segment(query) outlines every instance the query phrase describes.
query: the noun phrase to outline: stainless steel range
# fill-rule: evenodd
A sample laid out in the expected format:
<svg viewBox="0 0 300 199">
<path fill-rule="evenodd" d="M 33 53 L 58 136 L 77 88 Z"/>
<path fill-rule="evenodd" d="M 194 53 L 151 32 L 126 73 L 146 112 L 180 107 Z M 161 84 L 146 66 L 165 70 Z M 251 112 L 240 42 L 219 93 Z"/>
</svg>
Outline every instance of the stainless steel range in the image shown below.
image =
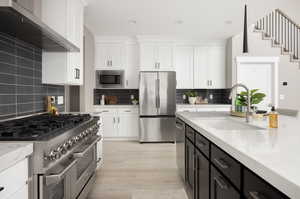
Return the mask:
<svg viewBox="0 0 300 199">
<path fill-rule="evenodd" d="M 102 138 L 97 133 L 100 125 L 99 118 L 91 116 L 87 114 L 63 114 L 59 116 L 51 116 L 47 114 L 42 114 L 36 116 L 28 117 L 21 119 L 6 121 L 0 123 L 0 141 L 12 141 L 33 142 L 34 146 L 34 151 L 32 157 L 30 157 L 30 172 L 33 179 L 29 182 L 30 192 L 29 199 L 81 199 L 86 198 L 95 181 L 95 172 L 97 164 L 97 144 Z"/>
</svg>

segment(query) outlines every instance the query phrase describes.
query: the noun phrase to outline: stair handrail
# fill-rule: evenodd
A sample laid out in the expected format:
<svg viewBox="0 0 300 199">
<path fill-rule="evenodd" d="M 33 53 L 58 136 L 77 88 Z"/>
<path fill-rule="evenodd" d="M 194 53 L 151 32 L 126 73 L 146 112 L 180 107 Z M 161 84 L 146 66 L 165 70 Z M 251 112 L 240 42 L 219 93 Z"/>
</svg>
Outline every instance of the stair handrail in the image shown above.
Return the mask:
<svg viewBox="0 0 300 199">
<path fill-rule="evenodd" d="M 279 9 L 274 10 L 279 13 L 288 20 L 294 25 L 298 28 L 300 29 L 300 25 L 299 25 L 292 19 L 286 14 L 281 10 Z"/>
</svg>

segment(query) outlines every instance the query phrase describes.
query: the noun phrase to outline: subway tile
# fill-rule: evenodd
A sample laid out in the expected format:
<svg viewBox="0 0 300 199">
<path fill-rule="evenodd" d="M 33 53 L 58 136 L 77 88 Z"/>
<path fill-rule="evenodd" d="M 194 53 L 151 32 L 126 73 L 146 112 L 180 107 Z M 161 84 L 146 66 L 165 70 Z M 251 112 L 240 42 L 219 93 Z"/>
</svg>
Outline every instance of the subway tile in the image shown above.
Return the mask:
<svg viewBox="0 0 300 199">
<path fill-rule="evenodd" d="M 16 117 L 16 113 L 15 113 L 8 115 L 3 115 L 0 111 L 0 120 L 4 120 Z"/>
<path fill-rule="evenodd" d="M 37 78 L 41 79 L 42 77 L 42 71 L 36 70 L 34 72 L 34 77 Z"/>
<path fill-rule="evenodd" d="M 10 104 L 16 104 L 16 96 L 14 95 L 0 95 L 0 105 L 4 105 L 5 103 L 5 105 Z M 1 115 L 1 111 L 0 113 Z"/>
<path fill-rule="evenodd" d="M 20 94 L 33 94 L 33 86 L 19 86 L 18 84 L 17 89 L 17 93 Z"/>
<path fill-rule="evenodd" d="M 46 96 L 44 95 L 34 95 L 34 101 L 37 102 L 41 102 L 45 101 Z"/>
<path fill-rule="evenodd" d="M 0 40 L 0 51 L 2 51 L 10 54 L 14 54 L 15 52 L 15 46 L 11 43 L 10 43 Z"/>
<path fill-rule="evenodd" d="M 16 86 L 14 85 L 6 85 L 0 84 L 0 94 L 9 94 L 7 95 L 15 94 L 16 92 Z"/>
<path fill-rule="evenodd" d="M 15 114 L 16 112 L 16 105 L 0 105 L 0 115 L 6 115 Z"/>
<path fill-rule="evenodd" d="M 35 71 L 29 68 L 18 67 L 17 70 L 17 74 L 20 76 L 24 76 L 28 77 L 33 78 L 34 72 Z"/>
<path fill-rule="evenodd" d="M 21 57 L 17 57 L 16 59 L 17 61 L 17 65 L 19 66 L 28 68 L 33 69 L 34 67 L 34 61 L 32 60 L 26 59 Z"/>
<path fill-rule="evenodd" d="M 15 56 L 8 54 L 4 52 L 0 52 L 0 62 L 11 64 L 15 64 Z"/>
<path fill-rule="evenodd" d="M 22 47 L 17 47 L 17 56 L 28 59 L 32 60 L 34 59 L 34 55 L 33 51 L 29 51 L 29 50 Z"/>
<path fill-rule="evenodd" d="M 17 79 L 17 84 L 20 85 L 29 85 L 27 86 L 32 85 L 34 84 L 34 80 L 35 79 L 26 77 L 18 76 Z"/>
<path fill-rule="evenodd" d="M 0 83 L 3 84 L 16 84 L 16 77 L 15 75 L 1 74 L 0 75 Z"/>
<path fill-rule="evenodd" d="M 41 63 L 42 61 L 42 55 L 40 54 L 35 53 L 34 56 L 34 60 L 37 62 Z"/>
<path fill-rule="evenodd" d="M 42 70 L 42 63 L 40 62 L 35 61 L 34 64 L 35 70 L 43 71 Z"/>
<path fill-rule="evenodd" d="M 26 104 L 18 104 L 17 107 L 17 114 L 19 115 L 21 113 L 32 113 L 33 111 L 34 104 L 33 103 L 30 103 Z"/>
<path fill-rule="evenodd" d="M 0 63 L 0 73 L 11 74 L 16 74 L 17 70 L 17 67 L 15 65 L 11 65 L 6 63 Z"/>
<path fill-rule="evenodd" d="M 44 102 L 36 102 L 38 103 L 34 103 L 34 108 L 35 112 L 40 112 L 45 111 L 45 106 Z"/>
<path fill-rule="evenodd" d="M 33 95 L 17 95 L 17 104 L 22 103 L 33 103 L 34 99 Z"/>
</svg>

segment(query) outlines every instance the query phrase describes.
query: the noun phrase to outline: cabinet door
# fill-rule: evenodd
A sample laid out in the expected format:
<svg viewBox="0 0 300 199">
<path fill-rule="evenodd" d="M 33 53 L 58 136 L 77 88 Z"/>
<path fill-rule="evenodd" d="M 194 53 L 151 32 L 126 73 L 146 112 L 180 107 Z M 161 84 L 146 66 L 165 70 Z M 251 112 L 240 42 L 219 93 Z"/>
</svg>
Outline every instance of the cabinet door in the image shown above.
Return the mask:
<svg viewBox="0 0 300 199">
<path fill-rule="evenodd" d="M 108 56 L 110 63 L 110 67 L 118 68 L 122 68 L 123 67 L 122 62 L 122 45 L 116 44 L 110 44 L 108 47 Z"/>
<path fill-rule="evenodd" d="M 210 47 L 209 51 L 208 52 L 209 62 L 208 66 L 209 66 L 208 74 L 208 78 L 210 81 L 210 88 L 216 89 L 221 88 L 225 88 L 226 86 L 226 62 L 225 47 Z"/>
<path fill-rule="evenodd" d="M 174 57 L 174 65 L 176 70 L 177 88 L 178 89 L 190 89 L 194 87 L 193 62 L 193 58 L 194 48 L 192 47 L 187 46 L 183 46 L 181 47 L 177 47 L 175 48 Z"/>
<path fill-rule="evenodd" d="M 138 46 L 134 44 L 135 45 L 127 45 L 126 50 L 126 61 L 125 78 L 125 88 L 134 89 L 138 89 L 139 87 L 139 66 L 138 68 L 139 61 L 139 57 Z"/>
<path fill-rule="evenodd" d="M 96 42 L 95 51 L 95 69 L 103 68 L 105 67 L 109 67 L 109 63 L 108 62 L 109 58 L 108 53 L 108 46 L 104 44 L 97 44 Z"/>
<path fill-rule="evenodd" d="M 157 58 L 157 49 L 155 44 L 142 44 L 140 48 L 140 64 L 141 70 L 145 71 L 150 70 L 158 70 L 157 66 L 156 68 Z"/>
<path fill-rule="evenodd" d="M 41 2 L 41 7 L 42 9 L 41 14 L 41 18 L 43 22 L 62 36 L 66 38 L 67 38 L 67 2 L 68 4 L 67 0 L 44 0 L 42 1 Z M 22 2 L 23 0 L 19 1 Z"/>
<path fill-rule="evenodd" d="M 66 24 L 67 28 L 67 39 L 74 44 L 78 46 L 78 41 L 76 39 L 76 35 L 77 29 L 76 31 L 77 23 L 77 19 L 76 15 L 78 15 L 77 10 L 77 2 L 73 0 L 67 0 L 67 20 Z"/>
<path fill-rule="evenodd" d="M 168 71 L 172 71 L 174 70 L 173 63 L 173 46 L 171 45 L 158 45 L 157 50 L 157 56 L 158 68 L 159 70 Z"/>
<path fill-rule="evenodd" d="M 197 89 L 205 89 L 209 87 L 208 75 L 209 61 L 208 52 L 209 48 L 207 47 L 197 47 L 195 48 L 194 57 L 194 88 Z"/>
<path fill-rule="evenodd" d="M 244 169 L 244 188 L 243 193 L 244 191 L 244 196 L 248 199 L 288 199 L 288 197 L 283 194 L 276 189 L 274 188 L 262 179 L 260 178 L 249 170 L 248 169 Z"/>
<path fill-rule="evenodd" d="M 233 187 L 225 178 L 222 174 L 220 174 L 212 165 L 211 167 L 211 177 L 210 181 L 211 185 L 210 188 L 211 198 L 214 199 L 240 199 L 240 195 Z"/>
<path fill-rule="evenodd" d="M 187 194 L 189 199 L 194 199 L 195 177 L 195 168 L 194 159 L 195 149 L 192 143 L 186 138 L 185 142 L 186 144 L 185 153 L 185 159 L 186 169 L 185 173 L 186 179 L 186 188 Z"/>
<path fill-rule="evenodd" d="M 195 180 L 195 199 L 209 199 L 209 177 L 210 179 L 209 172 L 209 161 L 197 150 L 196 149 L 195 162 L 195 167 L 196 171 Z"/>
<path fill-rule="evenodd" d="M 122 113 L 119 113 L 118 120 L 118 133 L 119 137 L 134 138 L 138 138 L 139 134 L 139 115 L 136 113 L 132 113 L 129 109 L 127 113 L 126 110 Z"/>
<path fill-rule="evenodd" d="M 110 111 L 108 112 L 102 113 L 103 121 L 103 132 L 104 138 L 111 138 L 118 137 L 117 119 L 117 118 L 116 114 Z"/>
</svg>

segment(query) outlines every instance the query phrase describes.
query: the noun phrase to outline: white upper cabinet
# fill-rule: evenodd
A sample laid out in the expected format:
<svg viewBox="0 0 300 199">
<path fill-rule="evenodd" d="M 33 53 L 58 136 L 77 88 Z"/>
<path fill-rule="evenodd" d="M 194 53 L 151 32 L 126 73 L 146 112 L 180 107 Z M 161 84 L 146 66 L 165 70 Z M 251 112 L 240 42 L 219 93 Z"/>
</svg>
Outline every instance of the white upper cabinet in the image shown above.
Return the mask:
<svg viewBox="0 0 300 199">
<path fill-rule="evenodd" d="M 140 47 L 140 69 L 143 71 L 159 71 L 157 70 L 166 71 L 172 71 L 174 70 L 173 63 L 173 45 L 171 44 L 166 44 L 149 43 L 145 44 L 141 44 Z"/>
<path fill-rule="evenodd" d="M 84 3 L 80 0 L 46 0 L 42 2 L 42 19 L 48 26 L 52 28 L 63 36 L 79 48 L 81 52 L 43 52 L 43 56 L 42 63 L 43 64 L 42 79 L 43 83 L 50 84 L 73 85 L 83 85 L 83 53 L 84 15 Z"/>
<path fill-rule="evenodd" d="M 95 53 L 95 69 L 104 69 L 102 70 L 109 69 L 107 70 L 114 69 L 119 69 L 124 67 L 123 59 L 124 53 L 124 44 L 112 43 L 104 43 L 96 42 Z"/>
<path fill-rule="evenodd" d="M 194 55 L 194 88 L 199 89 L 207 89 L 207 88 L 211 89 L 226 88 L 226 58 L 225 47 L 219 46 L 206 46 L 202 47 L 196 47 Z"/>
<path fill-rule="evenodd" d="M 138 67 L 139 61 L 139 54 L 138 45 L 136 44 L 130 44 L 126 45 L 126 61 L 125 80 L 125 88 L 132 89 L 138 89 L 139 87 L 139 65 Z"/>
<path fill-rule="evenodd" d="M 194 74 L 194 67 L 193 63 L 194 53 L 194 48 L 191 46 L 176 46 L 174 50 L 174 63 L 176 71 L 177 87 L 177 89 L 190 89 L 194 87 L 194 80 L 193 82 L 194 77 L 193 72 Z"/>
</svg>

